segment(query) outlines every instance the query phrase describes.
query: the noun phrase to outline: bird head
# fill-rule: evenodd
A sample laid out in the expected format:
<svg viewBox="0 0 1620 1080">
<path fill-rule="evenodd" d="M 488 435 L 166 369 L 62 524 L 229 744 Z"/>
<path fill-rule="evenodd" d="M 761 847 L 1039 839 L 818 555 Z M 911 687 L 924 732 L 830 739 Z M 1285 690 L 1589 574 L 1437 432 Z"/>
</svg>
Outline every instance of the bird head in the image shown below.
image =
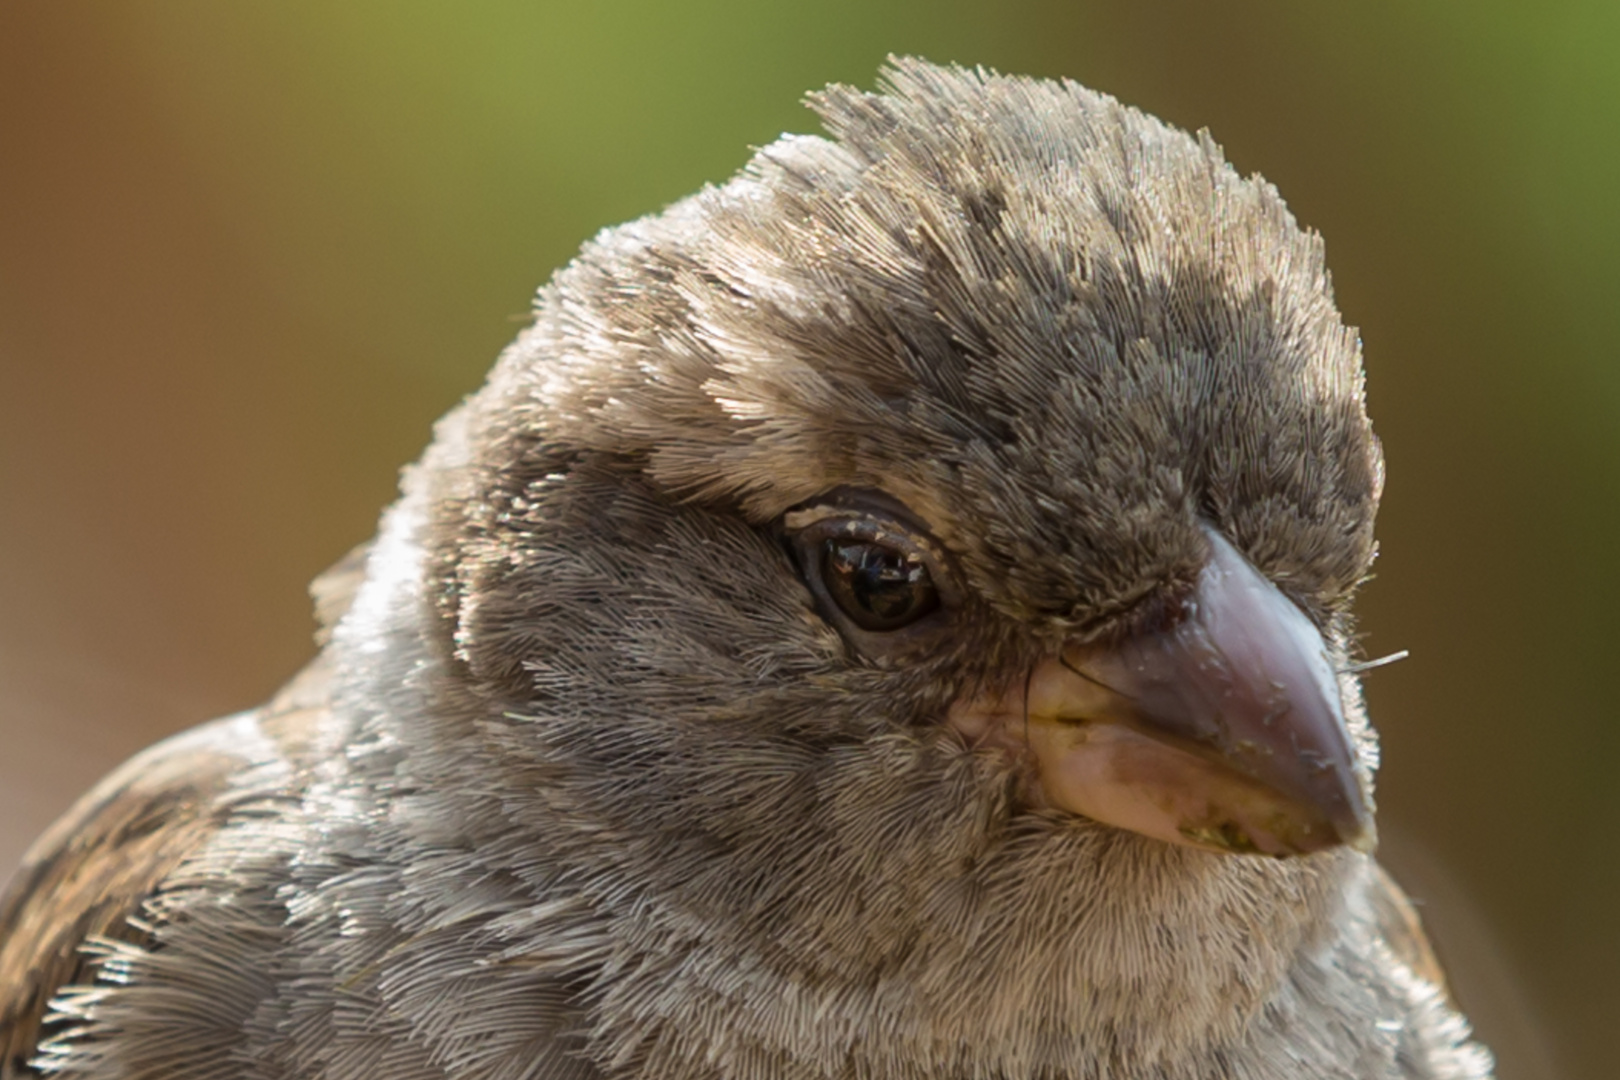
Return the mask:
<svg viewBox="0 0 1620 1080">
<path fill-rule="evenodd" d="M 647 939 L 726 941 L 762 968 L 869 988 L 929 955 L 905 993 L 941 998 L 971 979 L 998 986 L 1007 1024 L 1070 1024 L 1076 1010 L 1166 1009 L 1224 1024 L 1235 1000 L 1257 1006 L 1334 904 L 1336 876 L 1370 843 L 1373 740 L 1345 665 L 1350 597 L 1369 571 L 1383 464 L 1364 411 L 1359 341 L 1336 312 L 1319 237 L 1299 228 L 1271 186 L 1235 173 L 1218 148 L 1082 87 L 899 61 L 876 94 L 836 86 L 812 97 L 829 137 L 785 137 L 761 150 L 735 179 L 598 237 L 540 293 L 534 322 L 504 354 L 486 387 L 447 421 L 415 482 L 428 504 L 425 582 L 453 722 L 436 720 L 506 840 L 517 826 L 533 851 L 510 858 L 532 875 L 560 874 Z"/>
</svg>

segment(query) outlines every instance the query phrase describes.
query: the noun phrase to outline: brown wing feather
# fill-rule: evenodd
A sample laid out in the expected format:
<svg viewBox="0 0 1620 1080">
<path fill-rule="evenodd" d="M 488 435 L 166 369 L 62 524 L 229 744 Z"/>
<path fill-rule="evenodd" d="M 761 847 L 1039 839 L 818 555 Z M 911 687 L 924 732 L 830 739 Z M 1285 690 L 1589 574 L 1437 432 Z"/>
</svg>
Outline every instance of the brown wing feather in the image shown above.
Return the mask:
<svg viewBox="0 0 1620 1080">
<path fill-rule="evenodd" d="M 139 941 L 144 932 L 129 920 L 165 878 L 223 824 L 238 801 L 237 781 L 251 768 L 259 774 L 253 787 L 260 793 L 277 782 L 289 787 L 331 726 L 326 707 L 329 668 L 323 656 L 311 664 L 264 709 L 209 723 L 165 741 L 132 758 L 85 795 L 35 843 L 0 897 L 0 1080 L 32 1075 L 26 1064 L 36 1049 L 50 1001 L 61 988 L 90 979 L 92 961 L 82 946 L 96 938 Z M 324 645 L 363 580 L 367 545 L 359 545 L 310 585 L 321 627 L 316 639 Z"/>
<path fill-rule="evenodd" d="M 88 793 L 33 846 L 0 902 L 0 1078 L 27 1075 L 26 1064 L 39 1041 L 41 1022 L 53 995 L 63 986 L 88 980 L 88 960 L 80 948 L 91 937 L 139 940 L 141 933 L 127 921 L 145 897 L 219 826 L 225 813 L 220 796 L 246 762 L 232 746 L 234 729 L 257 719 L 250 715 L 209 724 L 166 741 L 132 758 Z"/>
</svg>

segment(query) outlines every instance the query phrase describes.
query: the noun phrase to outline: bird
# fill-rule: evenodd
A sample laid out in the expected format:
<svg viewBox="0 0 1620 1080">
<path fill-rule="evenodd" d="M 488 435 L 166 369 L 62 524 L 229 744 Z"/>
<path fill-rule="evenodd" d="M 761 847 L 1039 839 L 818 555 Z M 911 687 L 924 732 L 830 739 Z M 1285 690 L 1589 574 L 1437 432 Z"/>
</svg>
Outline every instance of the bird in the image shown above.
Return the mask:
<svg viewBox="0 0 1620 1080">
<path fill-rule="evenodd" d="M 1301 227 L 1270 183 L 1237 173 L 1207 131 L 1192 135 L 1079 84 L 891 57 L 872 91 L 836 84 L 808 96 L 825 134 L 781 136 L 727 181 L 594 238 L 538 292 L 531 319 L 478 390 L 440 421 L 375 536 L 311 586 L 321 626 L 318 656 L 267 704 L 163 741 L 112 773 L 34 845 L 0 903 L 0 1076 L 549 1080 L 1483 1079 L 1494 1067 L 1455 1002 L 1410 902 L 1374 858 L 1377 742 L 1360 689 L 1351 601 L 1371 571 L 1384 459 L 1366 414 L 1361 339 L 1339 316 L 1319 234 Z"/>
</svg>

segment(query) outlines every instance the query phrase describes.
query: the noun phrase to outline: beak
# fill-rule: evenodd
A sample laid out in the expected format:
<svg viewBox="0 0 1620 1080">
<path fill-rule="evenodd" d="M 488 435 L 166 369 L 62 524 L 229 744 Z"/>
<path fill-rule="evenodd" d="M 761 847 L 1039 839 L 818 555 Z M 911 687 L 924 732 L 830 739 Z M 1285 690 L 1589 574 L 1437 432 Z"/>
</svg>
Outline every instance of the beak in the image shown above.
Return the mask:
<svg viewBox="0 0 1620 1080">
<path fill-rule="evenodd" d="M 1212 553 L 1178 622 L 1103 645 L 1072 646 L 1037 666 L 1026 687 L 1026 736 L 1046 801 L 1072 812 L 1163 840 L 1226 852 L 1255 852 L 1278 856 L 1308 853 L 1343 844 L 1368 852 L 1376 842 L 1371 808 L 1345 721 L 1338 682 L 1321 635 L 1303 612 L 1251 565 L 1226 539 L 1210 531 Z"/>
</svg>

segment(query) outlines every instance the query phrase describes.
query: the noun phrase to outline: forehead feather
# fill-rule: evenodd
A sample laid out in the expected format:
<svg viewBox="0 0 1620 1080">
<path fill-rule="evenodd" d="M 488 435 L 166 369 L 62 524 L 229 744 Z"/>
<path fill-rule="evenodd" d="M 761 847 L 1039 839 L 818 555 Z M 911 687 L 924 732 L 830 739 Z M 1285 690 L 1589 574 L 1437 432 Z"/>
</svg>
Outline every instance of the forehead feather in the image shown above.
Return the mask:
<svg viewBox="0 0 1620 1080">
<path fill-rule="evenodd" d="M 741 175 L 646 219 L 604 232 L 542 292 L 535 325 L 509 350 L 484 397 L 504 418 L 490 426 L 560 446 L 646 455 L 648 474 L 679 495 L 731 501 L 761 519 L 838 485 L 881 486 L 908 502 L 958 548 L 980 553 L 984 574 L 1035 574 L 1027 590 L 1047 589 L 1103 547 L 1116 551 L 1095 590 L 1171 574 L 1191 557 L 1193 514 L 1216 515 L 1285 574 L 1334 547 L 1330 533 L 1367 534 L 1326 573 L 1342 589 L 1365 571 L 1380 466 L 1363 410 L 1359 343 L 1335 311 L 1319 238 L 1299 228 L 1270 184 L 1238 176 L 1206 134 L 1196 139 L 1084 87 L 897 60 L 878 94 L 834 86 L 811 97 L 832 138 L 788 136 L 759 151 Z"/>
</svg>

